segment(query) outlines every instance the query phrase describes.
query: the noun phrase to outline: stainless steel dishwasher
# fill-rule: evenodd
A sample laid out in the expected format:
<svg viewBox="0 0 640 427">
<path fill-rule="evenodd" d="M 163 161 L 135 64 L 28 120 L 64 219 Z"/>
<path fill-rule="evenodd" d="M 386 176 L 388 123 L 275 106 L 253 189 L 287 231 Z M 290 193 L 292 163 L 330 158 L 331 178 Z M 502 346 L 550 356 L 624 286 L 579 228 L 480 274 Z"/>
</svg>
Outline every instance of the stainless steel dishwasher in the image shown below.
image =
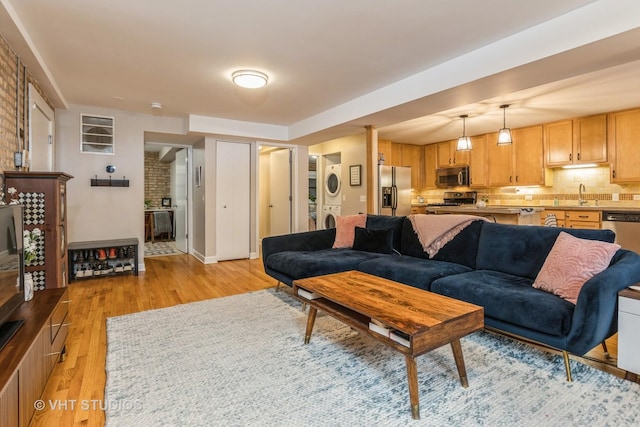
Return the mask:
<svg viewBox="0 0 640 427">
<path fill-rule="evenodd" d="M 640 212 L 616 211 L 603 211 L 602 216 L 602 228 L 611 230 L 615 232 L 616 236 L 615 242 L 625 249 L 631 250 L 640 253 Z"/>
</svg>

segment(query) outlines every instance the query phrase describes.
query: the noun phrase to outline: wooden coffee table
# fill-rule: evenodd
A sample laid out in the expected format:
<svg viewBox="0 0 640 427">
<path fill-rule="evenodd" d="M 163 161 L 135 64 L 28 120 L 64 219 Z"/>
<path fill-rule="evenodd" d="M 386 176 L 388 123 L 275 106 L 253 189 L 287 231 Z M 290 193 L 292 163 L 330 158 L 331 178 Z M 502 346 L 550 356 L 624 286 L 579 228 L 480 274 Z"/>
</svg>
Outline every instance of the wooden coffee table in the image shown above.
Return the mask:
<svg viewBox="0 0 640 427">
<path fill-rule="evenodd" d="M 310 305 L 305 336 L 305 344 L 309 343 L 315 320 L 317 309 L 321 310 L 351 327 L 381 342 L 405 355 L 412 415 L 415 420 L 420 418 L 417 372 L 415 357 L 449 343 L 452 349 L 462 386 L 468 388 L 468 383 L 461 345 L 460 338 L 484 327 L 483 308 L 478 306 L 357 271 L 338 273 L 293 281 L 293 294 L 302 301 Z M 393 336 L 397 341 L 385 335 L 384 330 L 378 332 L 371 329 L 370 323 L 372 319 L 394 331 Z M 312 294 L 310 299 L 304 297 L 305 291 Z M 404 334 L 405 339 L 404 343 L 399 342 Z"/>
</svg>

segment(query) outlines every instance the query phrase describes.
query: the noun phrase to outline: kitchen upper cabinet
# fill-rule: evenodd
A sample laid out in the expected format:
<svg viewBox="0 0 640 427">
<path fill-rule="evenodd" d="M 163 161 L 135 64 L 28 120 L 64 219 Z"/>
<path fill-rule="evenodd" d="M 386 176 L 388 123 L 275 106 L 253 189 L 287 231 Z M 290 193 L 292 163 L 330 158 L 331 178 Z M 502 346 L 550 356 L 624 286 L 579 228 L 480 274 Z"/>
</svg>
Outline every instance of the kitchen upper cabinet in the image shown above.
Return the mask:
<svg viewBox="0 0 640 427">
<path fill-rule="evenodd" d="M 545 154 L 545 166 L 552 167 L 590 163 L 603 163 L 607 161 L 607 118 L 605 114 L 590 116 L 546 124 L 543 126 L 544 132 Z"/>
<path fill-rule="evenodd" d="M 436 168 L 438 167 L 437 156 L 437 144 L 428 144 L 424 146 L 424 178 L 423 189 L 433 189 L 437 188 L 436 183 Z"/>
<path fill-rule="evenodd" d="M 543 158 L 543 138 L 542 125 L 534 126 L 516 129 L 512 133 L 513 137 L 514 155 L 514 172 L 516 185 L 545 185 L 545 172 Z"/>
<path fill-rule="evenodd" d="M 640 182 L 640 151 L 637 144 L 640 139 L 640 109 L 632 109 L 608 114 L 608 123 L 609 152 L 611 161 L 610 174 L 610 181 L 613 183 L 621 183 Z"/>
<path fill-rule="evenodd" d="M 545 150 L 546 154 L 546 160 L 545 165 L 549 167 L 572 164 L 573 160 L 573 120 L 566 120 L 564 121 L 556 122 L 543 125 Z"/>
<path fill-rule="evenodd" d="M 471 187 L 486 187 L 488 184 L 487 148 L 487 136 L 484 135 L 471 137 L 472 149 L 469 153 L 470 186 Z"/>
<path fill-rule="evenodd" d="M 603 163 L 607 162 L 607 114 L 601 114 L 599 115 L 591 116 L 574 119 L 573 128 L 574 152 L 574 164 L 595 163 Z"/>
<path fill-rule="evenodd" d="M 400 166 L 407 166 L 411 167 L 411 180 L 412 188 L 418 190 L 423 189 L 423 176 L 424 178 L 423 167 L 424 162 L 423 159 L 424 152 L 423 146 L 408 144 L 394 144 L 400 146 L 401 156 L 401 162 Z"/>
<path fill-rule="evenodd" d="M 393 166 L 392 161 L 392 153 L 391 146 L 392 144 L 390 140 L 386 140 L 378 139 L 378 161 L 382 157 L 384 160 L 384 164 L 387 165 Z"/>
<path fill-rule="evenodd" d="M 513 144 L 509 145 L 497 145 L 497 142 L 487 144 L 488 182 L 489 186 L 505 186 L 514 185 L 513 181 Z M 486 134 L 487 141 L 497 141 L 498 132 Z"/>
<path fill-rule="evenodd" d="M 457 144 L 457 138 L 456 140 L 446 141 L 437 143 L 437 149 L 438 167 L 447 167 L 469 165 L 469 151 L 460 151 L 456 150 Z"/>
<path fill-rule="evenodd" d="M 488 177 L 489 186 L 546 185 L 546 176 L 543 159 L 543 125 L 512 129 L 512 137 L 513 143 L 509 145 L 499 146 L 493 143 L 487 143 L 488 165 L 489 170 Z M 487 141 L 497 141 L 497 133 L 486 134 Z"/>
</svg>

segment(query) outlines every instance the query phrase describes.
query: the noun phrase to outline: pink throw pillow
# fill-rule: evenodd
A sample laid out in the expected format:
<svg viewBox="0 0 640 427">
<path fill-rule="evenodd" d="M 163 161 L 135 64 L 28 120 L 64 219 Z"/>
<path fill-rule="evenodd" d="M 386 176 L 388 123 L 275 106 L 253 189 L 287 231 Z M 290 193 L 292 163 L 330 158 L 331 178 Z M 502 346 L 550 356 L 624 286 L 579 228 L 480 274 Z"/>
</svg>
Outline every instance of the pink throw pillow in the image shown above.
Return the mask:
<svg viewBox="0 0 640 427">
<path fill-rule="evenodd" d="M 360 227 L 364 228 L 366 224 L 367 214 L 357 214 L 359 215 L 341 216 L 336 217 L 336 235 L 333 248 L 351 248 L 353 245 L 355 237 L 355 227 Z"/>
<path fill-rule="evenodd" d="M 579 293 L 584 283 L 595 275 L 605 270 L 616 252 L 620 249 L 620 245 L 612 243 L 577 238 L 565 232 L 560 232 L 554 245 L 548 255 L 534 282 L 532 287 L 552 293 L 576 305 Z"/>
</svg>

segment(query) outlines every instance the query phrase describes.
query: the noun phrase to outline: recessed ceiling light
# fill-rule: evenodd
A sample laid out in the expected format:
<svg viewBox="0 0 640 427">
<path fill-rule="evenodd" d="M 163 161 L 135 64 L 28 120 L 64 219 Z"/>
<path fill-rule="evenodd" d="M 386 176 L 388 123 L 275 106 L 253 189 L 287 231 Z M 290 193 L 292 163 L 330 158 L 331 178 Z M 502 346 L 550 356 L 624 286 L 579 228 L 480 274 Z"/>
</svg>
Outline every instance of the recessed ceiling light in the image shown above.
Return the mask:
<svg viewBox="0 0 640 427">
<path fill-rule="evenodd" d="M 259 88 L 263 87 L 267 84 L 268 80 L 268 76 L 264 73 L 254 70 L 239 70 L 232 73 L 232 81 L 237 85 L 246 88 Z"/>
</svg>

